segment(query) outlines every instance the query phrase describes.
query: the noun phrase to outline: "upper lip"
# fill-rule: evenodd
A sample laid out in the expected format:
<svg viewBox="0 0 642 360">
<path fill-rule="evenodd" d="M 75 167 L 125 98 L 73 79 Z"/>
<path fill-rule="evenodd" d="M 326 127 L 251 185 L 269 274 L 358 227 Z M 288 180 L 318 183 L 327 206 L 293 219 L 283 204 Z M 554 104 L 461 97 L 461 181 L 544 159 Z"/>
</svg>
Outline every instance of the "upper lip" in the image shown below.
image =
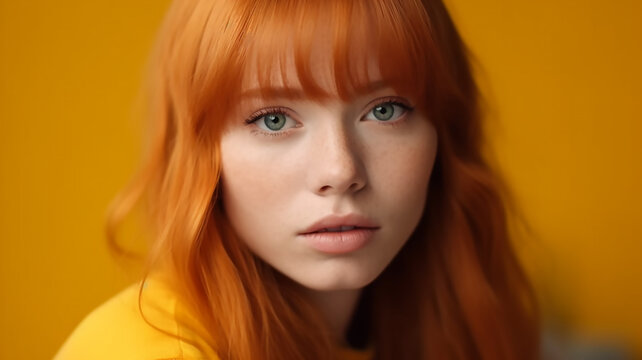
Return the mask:
<svg viewBox="0 0 642 360">
<path fill-rule="evenodd" d="M 330 215 L 323 218 L 313 224 L 301 232 L 300 234 L 307 234 L 321 231 L 322 230 L 330 228 L 336 228 L 344 226 L 351 226 L 359 228 L 378 229 L 379 225 L 372 220 L 364 216 L 356 214 L 348 214 L 346 215 Z"/>
</svg>

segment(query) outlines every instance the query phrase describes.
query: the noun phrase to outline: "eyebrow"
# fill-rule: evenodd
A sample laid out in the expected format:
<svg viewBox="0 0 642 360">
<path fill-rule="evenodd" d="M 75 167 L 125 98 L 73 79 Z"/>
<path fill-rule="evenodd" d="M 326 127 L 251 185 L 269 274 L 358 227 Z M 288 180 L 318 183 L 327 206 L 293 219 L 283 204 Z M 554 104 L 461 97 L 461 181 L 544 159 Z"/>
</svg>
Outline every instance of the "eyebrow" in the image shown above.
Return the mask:
<svg viewBox="0 0 642 360">
<path fill-rule="evenodd" d="M 303 89 L 283 86 L 275 86 L 273 87 L 255 88 L 242 92 L 240 96 L 242 98 L 280 98 L 297 100 L 307 97 L 306 93 Z M 355 94 L 365 94 L 370 93 L 389 87 L 389 83 L 383 80 L 378 80 L 359 87 L 353 90 Z"/>
</svg>

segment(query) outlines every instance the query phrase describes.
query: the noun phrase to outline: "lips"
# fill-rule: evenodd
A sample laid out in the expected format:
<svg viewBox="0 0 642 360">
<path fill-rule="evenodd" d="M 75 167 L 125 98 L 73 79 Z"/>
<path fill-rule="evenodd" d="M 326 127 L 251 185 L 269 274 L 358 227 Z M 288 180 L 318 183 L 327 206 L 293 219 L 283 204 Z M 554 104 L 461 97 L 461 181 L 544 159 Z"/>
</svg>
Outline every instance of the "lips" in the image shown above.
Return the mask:
<svg viewBox="0 0 642 360">
<path fill-rule="evenodd" d="M 336 232 L 344 232 L 362 229 L 371 230 L 375 230 L 379 229 L 379 225 L 375 222 L 367 218 L 367 217 L 355 214 L 342 215 L 344 216 L 336 215 L 331 215 L 323 218 L 310 226 L 300 233 L 303 235 L 315 233 Z"/>
<path fill-rule="evenodd" d="M 371 242 L 376 231 L 380 228 L 378 224 L 368 218 L 354 214 L 342 216 L 332 215 L 324 218 L 315 223 L 299 234 L 312 249 L 330 256 L 347 255 L 363 248 Z"/>
<path fill-rule="evenodd" d="M 358 227 L 354 226 L 339 226 L 341 227 L 330 228 L 326 228 L 316 231 L 317 233 L 328 232 L 339 232 L 352 230 Z"/>
</svg>

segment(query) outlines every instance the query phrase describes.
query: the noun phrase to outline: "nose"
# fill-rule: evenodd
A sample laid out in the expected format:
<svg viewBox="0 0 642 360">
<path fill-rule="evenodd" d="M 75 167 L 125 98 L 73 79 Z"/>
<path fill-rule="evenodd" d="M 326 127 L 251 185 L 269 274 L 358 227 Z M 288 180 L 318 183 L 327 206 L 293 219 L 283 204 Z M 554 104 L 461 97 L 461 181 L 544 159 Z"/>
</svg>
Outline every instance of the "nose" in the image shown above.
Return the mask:
<svg viewBox="0 0 642 360">
<path fill-rule="evenodd" d="M 328 131 L 321 137 L 317 147 L 311 151 L 316 153 L 312 167 L 312 182 L 313 190 L 319 195 L 323 196 L 338 195 L 348 193 L 355 193 L 366 187 L 366 171 L 360 154 L 358 141 L 344 129 L 333 129 Z"/>
</svg>

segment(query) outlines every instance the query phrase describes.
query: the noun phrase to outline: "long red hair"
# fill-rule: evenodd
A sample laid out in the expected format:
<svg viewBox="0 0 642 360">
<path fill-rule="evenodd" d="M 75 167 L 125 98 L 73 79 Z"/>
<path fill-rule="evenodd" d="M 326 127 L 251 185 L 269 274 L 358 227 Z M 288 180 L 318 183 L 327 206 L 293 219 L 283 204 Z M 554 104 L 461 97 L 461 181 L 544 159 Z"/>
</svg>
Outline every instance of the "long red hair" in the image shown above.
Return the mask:
<svg viewBox="0 0 642 360">
<path fill-rule="evenodd" d="M 273 66 L 282 66 L 289 50 L 293 49 L 299 84 L 310 98 L 328 97 L 317 83 L 310 60 L 320 26 L 330 30 L 332 68 L 339 97 L 351 98 L 368 83 L 367 58 L 376 57 L 383 80 L 399 92 L 413 97 L 435 126 L 440 141 L 424 215 L 414 234 L 389 267 L 365 290 L 354 326 L 370 343 L 379 359 L 534 359 L 538 357 L 536 307 L 529 284 L 511 246 L 500 183 L 482 155 L 483 135 L 478 92 L 463 43 L 441 0 L 307 0 L 176 0 L 170 7 L 152 57 L 149 86 L 150 141 L 143 168 L 116 202 L 108 226 L 112 231 L 137 202 L 146 201 L 153 240 L 148 258 L 150 271 L 160 266 L 175 280 L 171 283 L 195 320 L 189 324 L 201 340 L 197 346 L 215 351 L 223 359 L 333 359 L 338 352 L 317 312 L 295 284 L 255 257 L 235 235 L 218 200 L 218 184 L 221 170 L 219 140 L 239 93 L 242 77 L 254 66 L 262 88 L 269 88 Z"/>
</svg>

